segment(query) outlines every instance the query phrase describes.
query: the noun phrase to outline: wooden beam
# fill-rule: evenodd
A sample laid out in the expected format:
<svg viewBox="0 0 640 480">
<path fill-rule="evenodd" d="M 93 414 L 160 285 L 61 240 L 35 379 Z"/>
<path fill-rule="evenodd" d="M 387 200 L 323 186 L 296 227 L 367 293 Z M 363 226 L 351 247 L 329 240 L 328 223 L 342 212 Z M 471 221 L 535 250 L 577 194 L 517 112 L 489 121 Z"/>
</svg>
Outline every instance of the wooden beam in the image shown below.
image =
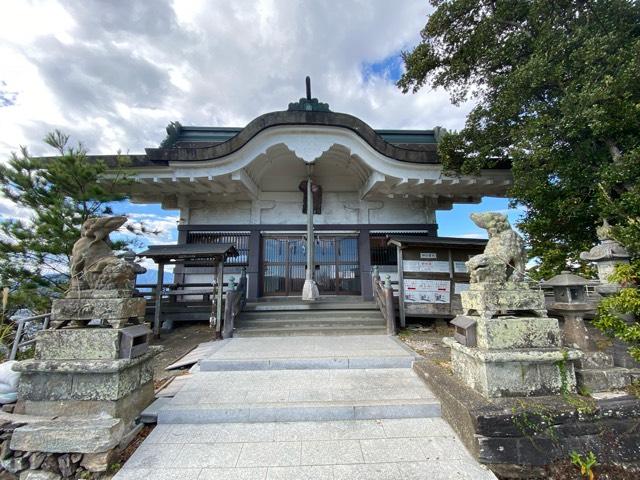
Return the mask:
<svg viewBox="0 0 640 480">
<path fill-rule="evenodd" d="M 218 288 L 216 294 L 216 316 L 217 320 L 216 327 L 216 337 L 220 337 L 221 328 L 223 320 L 222 316 L 223 312 L 222 308 L 224 281 L 223 273 L 224 269 L 224 260 L 219 260 L 217 266 L 217 286 Z"/>
<path fill-rule="evenodd" d="M 364 186 L 360 190 L 360 199 L 364 199 L 371 193 L 376 189 L 379 184 L 384 183 L 386 179 L 385 175 L 378 172 L 373 172 L 369 177 L 367 181 Z"/>
<path fill-rule="evenodd" d="M 231 174 L 231 179 L 234 181 L 240 182 L 248 192 L 252 199 L 257 199 L 259 195 L 259 189 L 258 187 L 251 177 L 247 174 L 245 170 L 241 169 Z"/>
<path fill-rule="evenodd" d="M 162 291 L 163 286 L 164 266 L 164 262 L 160 262 L 158 266 L 155 301 L 154 318 L 153 332 L 155 337 L 159 338 L 160 334 L 161 320 L 161 313 Z"/>
</svg>

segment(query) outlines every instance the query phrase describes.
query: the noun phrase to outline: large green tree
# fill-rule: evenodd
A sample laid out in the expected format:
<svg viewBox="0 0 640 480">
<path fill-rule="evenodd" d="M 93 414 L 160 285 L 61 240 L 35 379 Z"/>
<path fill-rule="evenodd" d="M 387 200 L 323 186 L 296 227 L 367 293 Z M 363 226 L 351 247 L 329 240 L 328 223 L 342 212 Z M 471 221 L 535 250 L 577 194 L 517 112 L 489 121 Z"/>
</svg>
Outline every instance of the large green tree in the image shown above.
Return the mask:
<svg viewBox="0 0 640 480">
<path fill-rule="evenodd" d="M 515 184 L 509 194 L 527 210 L 518 227 L 524 232 L 533 256 L 541 259 L 541 266 L 532 274 L 547 278 L 577 260 L 579 252 L 588 249 L 596 240 L 595 229 L 603 217 L 614 225 L 614 235 L 635 253 L 640 249 L 640 2 L 627 0 L 595 0 L 587 1 L 553 0 L 430 0 L 435 8 L 421 34 L 421 41 L 412 51 L 403 53 L 406 69 L 398 84 L 404 92 L 415 91 L 425 86 L 446 88 L 455 103 L 472 98 L 476 102 L 463 129 L 444 137 L 438 149 L 445 167 L 451 171 L 470 173 L 508 161 L 512 163 Z"/>
<path fill-rule="evenodd" d="M 112 214 L 111 202 L 123 201 L 127 197 L 117 191 L 119 187 L 130 181 L 124 172 L 127 162 L 126 157 L 120 157 L 117 166 L 108 167 L 103 161 L 88 161 L 85 148 L 80 144 L 74 147 L 69 146 L 69 137 L 56 130 L 43 140 L 59 154 L 50 158 L 33 158 L 23 146 L 20 155 L 14 153 L 7 163 L 0 165 L 0 190 L 23 214 L 23 218 L 9 218 L 0 222 L 0 285 L 10 287 L 10 305 L 12 309 L 25 307 L 40 311 L 46 310 L 50 302 L 50 295 L 61 295 L 68 286 L 68 268 L 72 246 L 80 235 L 80 226 L 89 217 Z"/>
</svg>

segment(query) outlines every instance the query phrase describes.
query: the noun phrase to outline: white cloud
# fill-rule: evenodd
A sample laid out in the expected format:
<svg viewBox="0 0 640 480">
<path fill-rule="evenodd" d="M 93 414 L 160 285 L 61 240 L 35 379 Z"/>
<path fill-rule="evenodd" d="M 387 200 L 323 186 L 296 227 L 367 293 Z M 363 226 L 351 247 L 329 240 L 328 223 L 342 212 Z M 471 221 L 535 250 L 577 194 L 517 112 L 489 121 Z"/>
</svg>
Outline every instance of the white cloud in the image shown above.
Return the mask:
<svg viewBox="0 0 640 480">
<path fill-rule="evenodd" d="M 487 237 L 486 231 L 483 235 L 483 233 L 467 233 L 459 235 L 456 236 L 460 238 L 475 239 L 486 239 Z"/>
<path fill-rule="evenodd" d="M 24 221 L 28 221 L 31 217 L 32 219 L 33 212 L 31 209 L 19 206 L 9 199 L 4 196 L 0 193 L 0 219 L 20 219 Z"/>
<path fill-rule="evenodd" d="M 173 1 L 87 0 L 80 2 L 51 0 L 30 3 L 10 2 L 4 5 L 0 26 L 0 56 L 4 59 L 0 80 L 6 82 L 8 91 L 17 92 L 15 104 L 0 108 L 0 156 L 27 143 L 35 154 L 44 151 L 40 140 L 51 128 L 61 128 L 86 143 L 92 153 L 141 152 L 144 147 L 157 145 L 164 136 L 164 126 L 174 119 L 186 125 L 242 126 L 264 112 L 281 110 L 304 94 L 304 76 L 312 76 L 313 95 L 330 104 L 333 110 L 357 115 L 375 128 L 430 128 L 436 125 L 459 129 L 470 106 L 452 107 L 445 92 L 425 89 L 416 95 L 403 95 L 385 73 L 364 66 L 380 63 L 415 44 L 429 8 L 423 0 L 322 0 L 302 2 L 294 0 Z"/>
</svg>

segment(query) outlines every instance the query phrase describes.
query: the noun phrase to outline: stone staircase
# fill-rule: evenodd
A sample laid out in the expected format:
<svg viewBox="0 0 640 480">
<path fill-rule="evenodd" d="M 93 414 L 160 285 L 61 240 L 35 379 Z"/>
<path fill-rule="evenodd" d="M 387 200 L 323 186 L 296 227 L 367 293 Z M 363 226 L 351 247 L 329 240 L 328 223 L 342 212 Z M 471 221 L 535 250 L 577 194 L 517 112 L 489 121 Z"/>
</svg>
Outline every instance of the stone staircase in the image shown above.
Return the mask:
<svg viewBox="0 0 640 480">
<path fill-rule="evenodd" d="M 384 335 L 386 331 L 385 323 L 381 313 L 373 301 L 364 301 L 358 296 L 333 296 L 322 298 L 314 302 L 304 302 L 299 298 L 288 297 L 261 299 L 260 301 L 247 303 L 236 324 L 235 337 L 266 336 L 351 335 Z"/>
<path fill-rule="evenodd" d="M 199 362 L 199 368 L 169 397 L 160 398 L 143 412 L 143 417 L 158 424 L 113 480 L 174 480 L 180 478 L 270 480 L 330 479 L 335 480 L 421 480 L 427 478 L 452 478 L 482 480 L 496 480 L 494 476 L 472 458 L 440 415 L 440 402 L 410 367 L 418 355 L 393 338 L 385 335 L 234 338 L 213 343 L 215 348 Z"/>
</svg>

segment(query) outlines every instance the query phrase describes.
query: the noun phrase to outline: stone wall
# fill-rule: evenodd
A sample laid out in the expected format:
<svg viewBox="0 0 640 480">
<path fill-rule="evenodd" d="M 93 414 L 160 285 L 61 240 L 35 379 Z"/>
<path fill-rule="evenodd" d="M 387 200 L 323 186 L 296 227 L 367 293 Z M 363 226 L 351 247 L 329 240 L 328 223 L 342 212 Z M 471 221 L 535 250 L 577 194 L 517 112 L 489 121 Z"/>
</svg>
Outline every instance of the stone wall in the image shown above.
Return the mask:
<svg viewBox="0 0 640 480">
<path fill-rule="evenodd" d="M 25 480 L 59 480 L 63 478 L 99 478 L 101 473 L 107 471 L 112 464 L 116 462 L 119 454 L 120 445 L 103 452 L 85 453 L 63 452 L 53 453 L 49 452 L 20 450 L 10 448 L 15 429 L 23 428 L 26 424 L 19 420 L 13 421 L 6 418 L 0 418 L 0 477 L 4 480 L 16 479 Z"/>
<path fill-rule="evenodd" d="M 600 463 L 631 465 L 640 465 L 640 399 L 629 396 L 598 400 L 572 395 L 560 395 L 548 397 L 486 399 L 460 381 L 447 369 L 437 365 L 432 361 L 427 360 L 414 363 L 414 368 L 441 401 L 443 417 L 449 422 L 471 453 L 481 462 L 505 478 L 531 478 L 542 477 L 544 467 L 557 460 L 568 459 L 571 452 L 575 451 L 583 455 L 592 450 Z"/>
</svg>

